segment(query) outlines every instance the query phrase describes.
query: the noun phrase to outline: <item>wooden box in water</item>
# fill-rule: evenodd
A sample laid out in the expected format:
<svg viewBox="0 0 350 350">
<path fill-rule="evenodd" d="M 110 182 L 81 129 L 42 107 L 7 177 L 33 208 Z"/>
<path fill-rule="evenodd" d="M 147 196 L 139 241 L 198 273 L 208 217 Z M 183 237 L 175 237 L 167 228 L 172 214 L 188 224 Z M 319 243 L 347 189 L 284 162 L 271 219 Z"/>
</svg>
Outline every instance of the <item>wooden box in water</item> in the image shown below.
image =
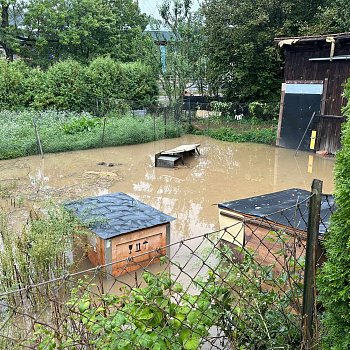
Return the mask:
<svg viewBox="0 0 350 350">
<path fill-rule="evenodd" d="M 199 156 L 199 149 L 200 144 L 185 144 L 187 145 L 182 145 L 172 149 L 166 151 L 162 151 L 156 154 L 155 155 L 155 167 L 159 167 L 172 168 L 181 163 L 184 166 L 184 160 L 189 156 L 193 156 L 197 153 Z"/>
<path fill-rule="evenodd" d="M 74 213 L 91 232 L 88 236 L 89 244 L 88 255 L 89 259 L 94 266 L 107 265 L 105 269 L 107 273 L 117 276 L 130 272 L 149 265 L 158 262 L 160 257 L 166 254 L 166 247 L 170 233 L 170 222 L 175 219 L 150 206 L 120 192 L 96 197 L 87 198 L 66 204 L 66 208 Z"/>
</svg>

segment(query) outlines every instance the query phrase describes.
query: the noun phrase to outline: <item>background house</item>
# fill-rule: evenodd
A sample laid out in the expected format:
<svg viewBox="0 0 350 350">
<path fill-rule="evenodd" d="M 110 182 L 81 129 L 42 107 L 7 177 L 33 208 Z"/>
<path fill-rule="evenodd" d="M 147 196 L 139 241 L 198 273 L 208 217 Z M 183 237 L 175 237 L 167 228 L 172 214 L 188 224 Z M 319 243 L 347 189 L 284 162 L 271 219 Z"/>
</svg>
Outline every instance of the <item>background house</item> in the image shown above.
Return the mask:
<svg viewBox="0 0 350 350">
<path fill-rule="evenodd" d="M 92 233 L 88 237 L 90 245 L 88 253 L 89 259 L 95 266 L 107 264 L 129 258 L 133 258 L 130 262 L 122 261 L 106 268 L 106 271 L 116 276 L 139 269 L 142 266 L 146 266 L 152 263 L 159 261 L 159 257 L 166 254 L 166 249 L 164 248 L 167 244 L 170 233 L 170 223 L 174 218 L 163 213 L 154 208 L 131 197 L 121 192 L 117 193 L 94 197 L 87 198 L 66 204 L 66 208 L 75 214 L 88 229 Z M 158 251 L 153 251 L 158 248 L 163 248 Z"/>
<path fill-rule="evenodd" d="M 334 154 L 340 147 L 340 136 L 341 124 L 344 120 L 341 111 L 346 102 L 343 96 L 344 83 L 350 75 L 350 33 L 318 36 L 285 38 L 274 39 L 283 50 L 284 56 L 284 81 L 282 85 L 281 102 L 277 140 L 277 146 L 295 149 L 321 151 Z"/>
</svg>

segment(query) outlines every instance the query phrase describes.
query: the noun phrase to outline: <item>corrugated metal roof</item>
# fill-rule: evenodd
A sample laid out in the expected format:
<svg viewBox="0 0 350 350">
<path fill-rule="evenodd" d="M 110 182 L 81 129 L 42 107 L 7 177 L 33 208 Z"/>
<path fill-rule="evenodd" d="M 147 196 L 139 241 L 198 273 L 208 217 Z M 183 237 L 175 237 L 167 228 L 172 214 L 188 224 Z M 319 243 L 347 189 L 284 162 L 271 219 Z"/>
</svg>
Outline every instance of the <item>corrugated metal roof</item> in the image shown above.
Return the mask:
<svg viewBox="0 0 350 350">
<path fill-rule="evenodd" d="M 326 41 L 328 37 L 329 38 L 333 38 L 339 40 L 349 40 L 350 38 L 350 32 L 347 32 L 343 33 L 339 33 L 320 35 L 307 36 L 291 37 L 285 37 L 275 38 L 274 41 L 277 42 L 281 42 L 285 41 L 287 44 L 291 44 L 299 42 L 316 41 Z"/>
<path fill-rule="evenodd" d="M 294 188 L 281 191 L 253 197 L 218 204 L 219 208 L 231 210 L 244 215 L 245 214 L 260 218 L 265 218 L 269 220 L 285 226 L 294 228 L 305 231 L 307 230 L 309 201 L 310 191 Z M 329 219 L 331 214 L 335 209 L 334 197 L 331 195 L 322 195 L 321 214 L 321 219 L 319 232 L 322 234 L 325 233 L 329 226 Z"/>
<path fill-rule="evenodd" d="M 65 204 L 65 208 L 73 213 L 81 220 L 83 224 L 89 227 L 89 229 L 103 239 L 109 239 L 120 235 L 139 230 L 155 226 L 173 221 L 174 218 L 144 203 L 137 200 L 122 192 L 110 194 L 94 197 L 86 198 Z"/>
</svg>

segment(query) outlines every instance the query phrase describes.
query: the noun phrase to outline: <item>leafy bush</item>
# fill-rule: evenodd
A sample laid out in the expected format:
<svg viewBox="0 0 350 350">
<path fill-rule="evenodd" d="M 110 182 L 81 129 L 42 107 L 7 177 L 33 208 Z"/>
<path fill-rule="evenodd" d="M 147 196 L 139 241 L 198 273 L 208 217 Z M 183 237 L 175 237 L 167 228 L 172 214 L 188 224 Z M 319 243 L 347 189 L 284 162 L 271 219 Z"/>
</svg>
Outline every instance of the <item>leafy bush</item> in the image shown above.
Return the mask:
<svg viewBox="0 0 350 350">
<path fill-rule="evenodd" d="M 217 113 L 217 115 L 227 116 L 229 113 L 232 107 L 232 103 L 230 102 L 212 101 L 210 104 L 211 110 Z"/>
<path fill-rule="evenodd" d="M 148 103 L 153 102 L 158 94 L 158 87 L 157 76 L 151 68 L 146 65 L 139 62 L 133 63 L 122 64 L 123 75 L 125 80 L 126 88 L 126 98 L 127 100 L 139 102 L 139 104 L 132 107 L 135 109 L 143 107 L 143 105 Z"/>
<path fill-rule="evenodd" d="M 74 134 L 87 131 L 91 131 L 96 128 L 96 127 L 101 125 L 101 120 L 97 118 L 94 118 L 84 115 L 79 118 L 75 118 L 71 120 L 63 125 L 63 129 L 65 134 Z"/>
<path fill-rule="evenodd" d="M 276 128 L 256 128 L 249 130 L 240 131 L 233 128 L 227 128 L 223 127 L 223 128 L 209 130 L 203 133 L 208 134 L 212 138 L 224 141 L 235 142 L 248 142 L 270 144 L 274 144 L 276 140 Z"/>
<path fill-rule="evenodd" d="M 125 99 L 127 95 L 127 90 L 125 78 L 122 69 L 122 65 L 109 57 L 99 57 L 92 61 L 86 69 L 86 81 L 88 93 L 88 98 L 86 102 L 86 109 L 90 111 L 95 111 L 95 113 L 104 114 L 112 109 L 113 101 L 119 99 Z"/>
<path fill-rule="evenodd" d="M 249 109 L 249 114 L 251 118 L 267 120 L 272 119 L 277 119 L 278 117 L 279 109 L 278 111 L 279 105 L 277 102 L 271 102 L 269 103 L 265 102 L 255 101 L 250 103 L 248 107 Z"/>
<path fill-rule="evenodd" d="M 33 68 L 28 71 L 26 78 L 23 83 L 24 87 L 24 107 L 29 108 L 41 109 L 42 107 L 46 105 L 47 101 L 45 101 L 42 97 L 45 93 L 46 76 L 45 72 L 38 68 Z"/>
<path fill-rule="evenodd" d="M 222 309 L 218 304 L 212 303 L 213 296 L 224 304 L 228 296 L 226 288 L 214 285 L 214 280 L 204 289 L 200 289 L 201 293 L 197 296 L 191 295 L 183 290 L 180 283 L 172 281 L 168 275 L 155 276 L 145 271 L 143 277 L 148 285 L 147 287 L 125 290 L 125 294 L 120 296 L 109 294 L 103 295 L 100 300 L 87 291 L 85 285 L 72 291 L 72 297 L 68 304 L 72 309 L 69 317 L 65 320 L 68 324 L 67 331 L 72 330 L 75 334 L 65 334 L 63 342 L 57 348 L 56 333 L 39 326 L 36 331 L 36 342 L 40 349 L 46 349 L 49 344 L 52 350 L 60 348 L 70 347 L 73 337 L 76 344 L 83 340 L 86 345 L 98 349 L 135 350 L 149 349 L 168 350 L 196 350 L 202 342 L 204 337 L 209 335 L 209 330 L 218 320 L 222 314 Z M 84 328 L 83 332 L 77 334 L 74 330 L 77 324 Z M 175 300 L 181 294 L 181 303 Z M 79 338 L 82 334 L 84 338 Z"/>
<path fill-rule="evenodd" d="M 17 60 L 13 62 L 9 62 L 6 60 L 0 60 L 0 109 L 18 109 L 24 107 L 25 103 L 25 94 L 26 88 L 24 83 L 26 79 L 29 70 L 26 66 L 22 61 Z"/>
<path fill-rule="evenodd" d="M 80 111 L 84 110 L 87 92 L 86 83 L 86 77 L 85 68 L 78 62 L 71 60 L 59 62 L 49 68 L 45 74 L 45 90 L 41 91 L 41 94 L 36 97 L 38 104 L 44 108 L 55 108 L 61 110 L 67 110 Z"/>
<path fill-rule="evenodd" d="M 22 61 L 8 62 L 4 60 L 0 60 L 0 110 L 15 110 L 30 107 L 39 110 L 44 110 L 53 108 L 59 110 L 88 111 L 97 115 L 105 115 L 114 109 L 118 109 L 121 100 L 133 100 L 137 102 L 133 108 L 139 108 L 155 101 L 158 91 L 157 76 L 152 68 L 142 63 L 122 63 L 115 61 L 109 57 L 99 57 L 90 63 L 87 67 L 76 61 L 70 60 L 62 61 L 52 65 L 45 71 L 35 68 L 29 68 Z"/>
<path fill-rule="evenodd" d="M 350 277 L 350 256 L 349 252 L 350 244 L 350 142 L 350 118 L 342 129 L 342 149 L 336 154 L 335 175 L 335 198 L 337 206 L 336 212 L 332 215 L 329 232 L 325 238 L 325 245 L 327 260 L 323 266 L 318 281 L 318 287 L 320 294 L 320 299 L 325 309 L 323 322 L 324 336 L 324 340 L 323 349 L 341 350 L 350 348 L 350 287 L 349 283 Z M 345 96 L 349 97 L 350 93 L 350 84 L 348 83 Z M 350 117 L 350 103 L 344 111 Z"/>
<path fill-rule="evenodd" d="M 274 265 L 261 265 L 255 259 L 254 255 L 246 251 L 242 262 L 235 261 L 233 252 L 225 245 L 218 253 L 220 263 L 215 267 L 215 271 L 210 269 L 206 278 L 200 278 L 193 282 L 197 290 L 193 295 L 179 283 L 172 280 L 168 274 L 163 272 L 156 275 L 146 272 L 142 275 L 147 287 L 120 288 L 121 294 L 107 293 L 98 295 L 89 289 L 88 283 L 80 282 L 80 286 L 72 291 L 71 298 L 67 303 L 68 313 L 62 312 L 63 319 L 58 323 L 62 326 L 58 332 L 45 326 L 37 325 L 33 343 L 40 349 L 57 349 L 68 348 L 73 343 L 99 349 L 134 350 L 191 350 L 200 349 L 205 342 L 213 339 L 209 331 L 217 327 L 219 338 L 223 333 L 233 349 L 281 349 L 290 350 L 299 349 L 301 345 L 300 318 L 298 311 L 302 291 L 301 286 L 302 282 L 301 265 L 282 248 L 280 254 L 285 257 L 285 261 L 290 269 L 283 272 L 274 271 Z M 284 236 L 280 232 L 276 237 L 276 244 Z M 162 262 L 168 262 L 168 257 L 163 257 Z"/>
</svg>

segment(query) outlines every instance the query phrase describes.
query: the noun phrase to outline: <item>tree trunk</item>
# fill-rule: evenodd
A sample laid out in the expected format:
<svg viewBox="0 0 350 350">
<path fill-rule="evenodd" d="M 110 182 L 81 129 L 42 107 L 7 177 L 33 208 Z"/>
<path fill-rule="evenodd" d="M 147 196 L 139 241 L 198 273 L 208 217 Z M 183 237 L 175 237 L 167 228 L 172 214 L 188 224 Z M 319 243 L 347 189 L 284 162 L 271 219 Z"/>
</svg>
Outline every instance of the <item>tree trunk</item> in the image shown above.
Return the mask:
<svg viewBox="0 0 350 350">
<path fill-rule="evenodd" d="M 6 31 L 9 27 L 9 5 L 4 5 L 4 3 L 1 7 L 1 28 L 4 35 L 3 41 L 0 41 L 0 45 L 2 46 L 5 51 L 6 57 L 8 60 L 13 61 L 14 56 L 13 52 L 11 48 L 6 41 Z"/>
</svg>

